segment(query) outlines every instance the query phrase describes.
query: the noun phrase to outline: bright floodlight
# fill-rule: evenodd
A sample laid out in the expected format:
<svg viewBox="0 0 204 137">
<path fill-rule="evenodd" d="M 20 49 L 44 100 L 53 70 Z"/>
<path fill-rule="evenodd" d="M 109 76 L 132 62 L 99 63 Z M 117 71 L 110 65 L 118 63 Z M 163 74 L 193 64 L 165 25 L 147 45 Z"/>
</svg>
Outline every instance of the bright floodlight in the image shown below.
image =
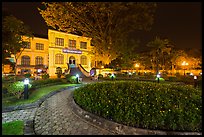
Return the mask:
<svg viewBox="0 0 204 137">
<path fill-rule="evenodd" d="M 29 84 L 29 79 L 27 77 L 24 81 L 25 86 L 27 84 Z"/>
<path fill-rule="evenodd" d="M 160 76 L 161 75 L 157 74 L 157 78 L 160 78 Z"/>
<path fill-rule="evenodd" d="M 197 76 L 194 76 L 194 79 L 197 79 Z"/>
<path fill-rule="evenodd" d="M 77 73 L 76 75 L 77 79 L 79 76 Z"/>
<path fill-rule="evenodd" d="M 191 76 L 193 76 L 193 73 L 190 73 Z"/>
</svg>

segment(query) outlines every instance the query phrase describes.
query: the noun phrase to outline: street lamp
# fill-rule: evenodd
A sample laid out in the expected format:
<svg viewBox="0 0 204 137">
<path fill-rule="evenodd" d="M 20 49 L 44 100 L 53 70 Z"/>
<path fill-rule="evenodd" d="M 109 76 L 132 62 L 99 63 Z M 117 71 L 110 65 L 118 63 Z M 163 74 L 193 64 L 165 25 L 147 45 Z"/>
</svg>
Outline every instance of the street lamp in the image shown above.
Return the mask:
<svg viewBox="0 0 204 137">
<path fill-rule="evenodd" d="M 24 99 L 28 99 L 28 89 L 29 79 L 27 77 L 24 81 Z"/>
<path fill-rule="evenodd" d="M 160 74 L 157 74 L 157 79 L 159 84 L 159 82 Z"/>
<path fill-rule="evenodd" d="M 184 66 L 184 75 L 185 77 L 185 71 L 186 67 L 185 66 L 189 65 L 188 64 L 187 62 L 183 61 L 182 66 Z"/>
<path fill-rule="evenodd" d="M 80 75 L 76 74 L 76 79 L 78 85 L 79 82 L 79 76 Z"/>
<path fill-rule="evenodd" d="M 198 87 L 197 86 L 197 76 L 194 76 L 194 88 Z"/>
<path fill-rule="evenodd" d="M 114 74 L 113 72 L 111 75 L 111 80 L 113 81 L 115 75 Z"/>
</svg>

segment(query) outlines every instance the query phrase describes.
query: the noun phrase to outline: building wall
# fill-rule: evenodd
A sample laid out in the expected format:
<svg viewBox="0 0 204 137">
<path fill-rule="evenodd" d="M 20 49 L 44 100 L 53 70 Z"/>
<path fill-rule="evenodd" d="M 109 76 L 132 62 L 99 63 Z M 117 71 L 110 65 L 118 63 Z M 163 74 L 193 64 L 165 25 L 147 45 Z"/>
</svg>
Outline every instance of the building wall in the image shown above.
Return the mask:
<svg viewBox="0 0 204 137">
<path fill-rule="evenodd" d="M 48 39 L 35 37 L 32 39 L 33 38 L 27 39 L 25 36 L 24 39 L 25 41 L 29 41 L 30 43 L 30 49 L 25 48 L 24 50 L 20 55 L 17 61 L 17 72 L 21 71 L 21 69 L 30 69 L 32 74 L 33 73 L 36 71 L 35 66 L 36 57 L 39 56 L 43 58 L 43 65 L 48 66 L 48 50 L 49 44 Z M 30 57 L 30 66 L 22 66 L 21 62 L 22 60 L 22 56 L 26 56 L 25 55 Z M 39 43 L 44 44 L 44 50 L 37 50 L 36 47 L 36 43 Z"/>
<path fill-rule="evenodd" d="M 27 69 L 31 71 L 29 72 L 33 74 L 37 71 L 36 64 L 36 57 L 39 56 L 43 58 L 43 65 L 48 67 L 47 71 L 51 77 L 55 77 L 56 75 L 56 69 L 57 67 L 61 67 L 63 72 L 68 68 L 69 59 L 72 55 L 75 59 L 76 68 L 79 64 L 81 64 L 81 56 L 86 56 L 87 58 L 87 63 L 86 65 L 82 65 L 83 66 L 85 70 L 89 72 L 93 66 L 92 65 L 93 60 L 93 56 L 90 52 L 92 49 L 91 42 L 91 38 L 75 35 L 62 32 L 49 29 L 48 32 L 48 38 L 49 39 L 36 37 L 28 39 L 27 37 L 23 37 L 24 41 L 29 41 L 30 43 L 30 49 L 25 48 L 18 58 L 17 63 L 17 68 L 16 70 L 17 74 L 23 70 Z M 56 61 L 55 55 L 59 53 L 64 56 L 63 64 L 55 64 L 55 59 Z M 23 65 L 21 64 L 22 60 L 22 56 L 29 56 L 30 58 L 30 65 Z M 70 50 L 77 50 L 82 52 L 81 54 L 71 53 L 64 53 L 62 50 L 66 48 Z M 64 42 L 63 46 L 60 46 L 56 45 L 56 38 L 63 38 Z M 69 45 L 69 40 L 76 40 L 76 48 L 70 48 Z M 44 44 L 44 50 L 37 50 L 36 47 L 36 43 L 40 43 Z M 80 48 L 80 42 L 86 42 L 87 44 L 87 49 Z M 8 70 L 6 65 L 5 70 Z M 2 70 L 4 70 L 3 67 Z"/>
<path fill-rule="evenodd" d="M 57 67 L 61 67 L 63 72 L 67 69 L 68 69 L 69 59 L 72 55 L 75 59 L 76 68 L 78 64 L 81 64 L 81 56 L 83 56 L 83 55 L 87 57 L 87 65 L 81 65 L 88 71 L 90 71 L 93 66 L 91 66 L 91 62 L 93 58 L 93 55 L 89 54 L 92 49 L 91 45 L 90 44 L 91 38 L 84 37 L 66 33 L 53 30 L 48 29 L 50 30 L 48 30 L 49 49 L 49 74 L 52 78 L 52 76 L 56 76 L 56 69 Z M 64 57 L 63 64 L 55 64 L 56 58 L 55 59 L 56 54 L 62 54 Z M 62 50 L 66 48 L 70 50 L 79 50 L 83 53 L 80 54 L 72 53 L 64 53 Z M 56 45 L 56 38 L 60 38 L 64 39 L 64 43 L 63 46 Z M 69 45 L 69 40 L 76 40 L 76 48 L 70 48 Z M 81 49 L 80 46 L 80 42 L 87 42 L 87 49 Z"/>
</svg>

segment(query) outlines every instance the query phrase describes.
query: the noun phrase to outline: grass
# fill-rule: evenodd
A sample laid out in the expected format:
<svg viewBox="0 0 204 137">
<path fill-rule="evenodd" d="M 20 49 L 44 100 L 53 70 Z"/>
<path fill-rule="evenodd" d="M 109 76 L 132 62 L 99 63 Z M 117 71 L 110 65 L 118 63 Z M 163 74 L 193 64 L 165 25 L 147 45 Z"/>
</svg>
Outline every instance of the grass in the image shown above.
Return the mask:
<svg viewBox="0 0 204 137">
<path fill-rule="evenodd" d="M 54 91 L 70 86 L 73 86 L 77 84 L 59 84 L 61 85 L 56 85 L 45 87 L 40 88 L 33 90 L 29 96 L 30 97 L 26 100 L 22 99 L 17 99 L 17 98 L 13 96 L 9 97 L 6 97 L 2 99 L 3 106 L 12 106 L 26 104 L 33 103 L 35 102 L 44 96 Z"/>
<path fill-rule="evenodd" d="M 23 121 L 11 121 L 13 122 L 3 123 L 2 126 L 2 135 L 23 135 L 24 123 Z"/>
</svg>

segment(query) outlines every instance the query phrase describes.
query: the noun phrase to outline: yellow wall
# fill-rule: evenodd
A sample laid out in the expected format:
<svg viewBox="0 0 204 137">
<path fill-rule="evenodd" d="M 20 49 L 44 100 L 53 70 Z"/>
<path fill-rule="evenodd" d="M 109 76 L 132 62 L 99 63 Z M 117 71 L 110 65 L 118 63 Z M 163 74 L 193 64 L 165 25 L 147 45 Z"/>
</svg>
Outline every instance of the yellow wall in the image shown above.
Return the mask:
<svg viewBox="0 0 204 137">
<path fill-rule="evenodd" d="M 48 39 L 35 37 L 33 39 L 31 38 L 28 40 L 25 36 L 24 39 L 25 41 L 29 41 L 31 43 L 30 45 L 30 49 L 26 49 L 26 47 L 21 54 L 17 61 L 17 65 L 21 65 L 21 57 L 25 55 L 29 56 L 30 58 L 30 65 L 36 65 L 35 63 L 35 59 L 37 56 L 41 56 L 43 59 L 43 65 L 49 66 L 48 65 L 48 47 L 49 43 Z M 22 69 L 30 69 L 31 71 L 31 73 L 33 73 L 37 70 L 34 69 L 34 66 L 30 67 L 22 67 L 18 66 L 17 68 L 17 72 L 21 70 Z M 36 50 L 36 43 L 40 43 L 44 44 L 44 50 Z"/>
<path fill-rule="evenodd" d="M 56 75 L 56 68 L 61 66 L 63 73 L 65 69 L 68 69 L 69 58 L 72 56 L 75 58 L 76 68 L 78 64 L 81 64 L 81 56 L 83 55 L 87 57 L 87 65 L 81 65 L 86 69 L 84 70 L 90 71 L 93 66 L 92 66 L 91 62 L 93 62 L 93 56 L 90 52 L 92 49 L 91 42 L 91 38 L 85 37 L 80 36 L 66 33 L 53 30 L 49 29 L 48 32 L 48 38 L 49 39 L 36 37 L 28 39 L 27 37 L 23 37 L 24 41 L 28 41 L 31 43 L 30 48 L 31 46 L 30 50 L 25 48 L 18 58 L 17 63 L 17 67 L 16 71 L 18 74 L 18 71 L 21 72 L 21 69 L 30 69 L 32 74 L 36 71 L 35 66 L 35 59 L 38 55 L 39 56 L 43 57 L 43 65 L 49 66 L 47 71 L 51 77 L 55 77 Z M 76 40 L 76 48 L 73 50 L 81 50 L 82 54 L 67 53 L 63 53 L 62 49 L 67 48 L 69 48 L 69 40 Z M 60 53 L 64 55 L 64 63 L 62 64 L 55 64 L 55 54 Z M 21 63 L 21 57 L 23 56 L 26 55 L 30 57 L 30 66 L 22 66 Z M 63 38 L 64 40 L 64 44 L 63 46 L 59 46 L 55 44 L 55 40 L 56 36 L 58 38 Z M 40 43 L 44 44 L 44 50 L 36 50 L 36 43 Z M 87 42 L 87 49 L 81 49 L 80 46 L 80 42 Z"/>
<path fill-rule="evenodd" d="M 91 64 L 92 56 L 89 51 L 93 49 L 92 48 L 90 45 L 91 38 L 84 37 L 71 34 L 66 33 L 53 30 L 48 29 L 49 49 L 49 72 L 50 76 L 56 76 L 55 72 L 57 67 L 61 67 L 63 72 L 64 72 L 64 70 L 68 68 L 67 62 L 68 63 L 69 63 L 69 59 L 72 55 L 75 59 L 76 65 L 81 64 L 81 56 L 84 55 L 87 57 L 87 65 L 83 65 L 83 66 L 87 71 L 91 71 L 89 70 L 94 66 L 91 66 Z M 67 48 L 71 49 L 67 46 L 69 46 L 69 40 L 76 40 L 76 46 L 75 50 L 81 50 L 82 52 L 82 54 L 64 53 L 63 53 L 62 49 Z M 55 55 L 59 53 L 64 55 L 64 64 L 55 64 Z M 64 44 L 63 46 L 59 46 L 55 44 L 55 38 L 63 38 L 64 40 Z M 80 48 L 80 44 L 81 40 L 83 42 L 87 42 L 87 49 L 82 49 Z"/>
</svg>

